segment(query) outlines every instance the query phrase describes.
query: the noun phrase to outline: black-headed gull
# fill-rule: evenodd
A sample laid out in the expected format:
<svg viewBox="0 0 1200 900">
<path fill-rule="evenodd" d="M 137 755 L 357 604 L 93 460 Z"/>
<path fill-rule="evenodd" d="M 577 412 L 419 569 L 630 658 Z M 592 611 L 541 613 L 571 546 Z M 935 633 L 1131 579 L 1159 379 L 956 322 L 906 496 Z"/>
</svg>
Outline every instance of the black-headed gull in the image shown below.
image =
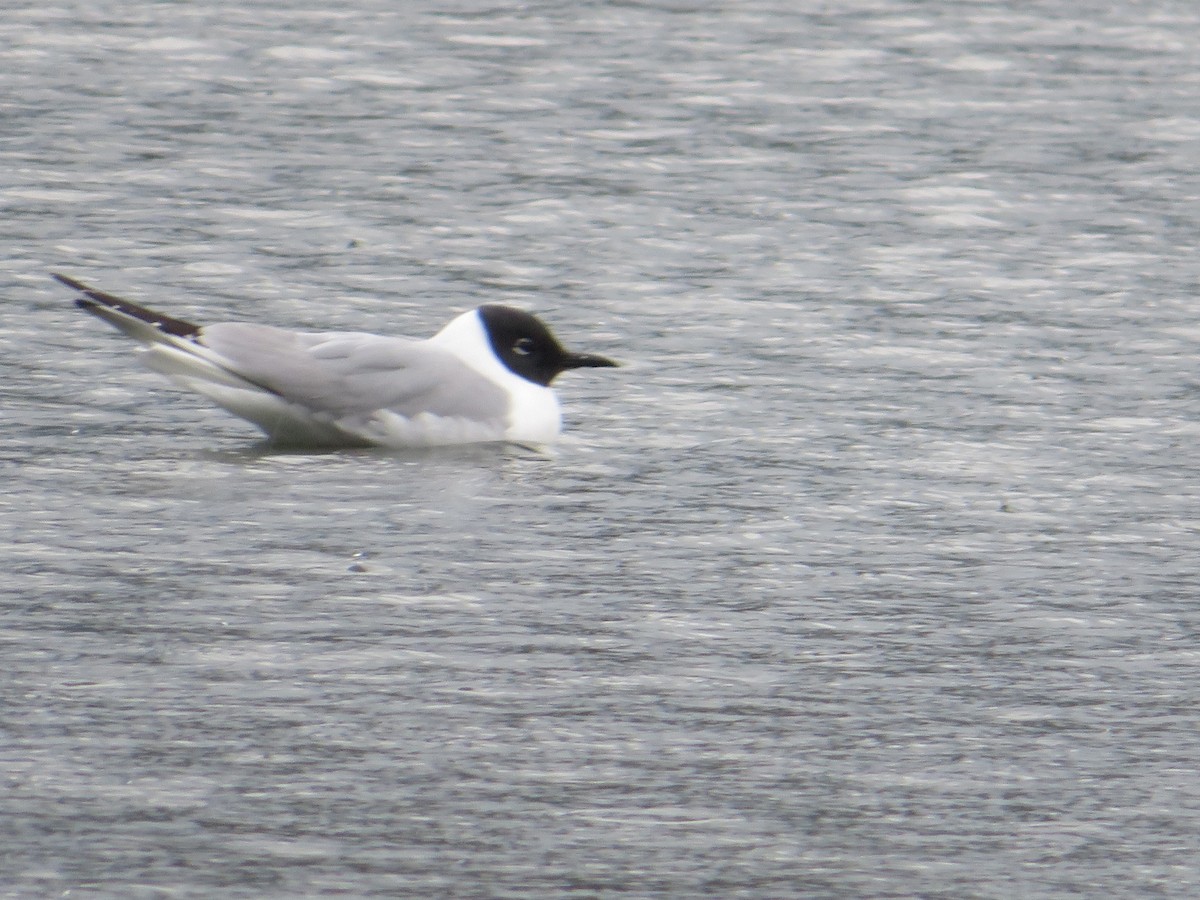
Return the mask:
<svg viewBox="0 0 1200 900">
<path fill-rule="evenodd" d="M 57 273 L 55 279 L 81 293 L 76 305 L 108 322 L 143 345 L 142 359 L 148 366 L 261 428 L 271 445 L 303 447 L 379 446 L 399 448 L 494 441 L 546 443 L 557 437 L 562 427 L 559 403 L 549 384 L 561 373 L 573 368 L 617 366 L 610 358 L 567 352 L 542 322 L 529 313 L 501 305 L 485 305 L 459 316 L 428 340 L 348 332 L 302 332 L 249 323 L 222 323 L 200 326 L 155 312 Z"/>
</svg>

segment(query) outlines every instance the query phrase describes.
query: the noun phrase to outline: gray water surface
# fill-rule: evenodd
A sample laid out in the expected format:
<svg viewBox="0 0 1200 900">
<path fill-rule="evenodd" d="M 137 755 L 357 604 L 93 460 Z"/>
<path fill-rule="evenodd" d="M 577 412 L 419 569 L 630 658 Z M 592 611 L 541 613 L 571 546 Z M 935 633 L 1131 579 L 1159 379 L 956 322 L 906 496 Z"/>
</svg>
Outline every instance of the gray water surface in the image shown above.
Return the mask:
<svg viewBox="0 0 1200 900">
<path fill-rule="evenodd" d="M 0 18 L 0 240 L 2 247 L 0 572 L 0 896 L 147 897 L 1192 897 L 1200 893 L 1200 616 L 1197 362 L 1200 222 L 1200 13 L 1192 3 L 738 2 L 530 3 L 168 4 L 135 2 L 9 9 Z M 626 368 L 571 373 L 560 381 L 568 432 L 554 450 L 488 446 L 408 453 L 267 454 L 252 428 L 138 368 L 122 338 L 76 310 L 46 272 L 57 269 L 183 318 L 429 335 L 460 311 L 491 301 L 536 310 L 568 344 L 624 360 Z"/>
</svg>

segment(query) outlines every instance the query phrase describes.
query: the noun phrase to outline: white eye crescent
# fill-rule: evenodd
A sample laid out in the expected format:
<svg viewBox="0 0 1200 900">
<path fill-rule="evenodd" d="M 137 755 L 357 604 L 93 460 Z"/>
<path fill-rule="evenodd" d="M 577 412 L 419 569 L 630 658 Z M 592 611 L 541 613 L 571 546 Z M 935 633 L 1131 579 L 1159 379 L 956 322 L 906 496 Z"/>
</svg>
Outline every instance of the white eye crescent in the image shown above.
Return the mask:
<svg viewBox="0 0 1200 900">
<path fill-rule="evenodd" d="M 535 350 L 535 342 L 526 336 L 517 340 L 513 346 L 513 351 L 517 354 L 523 356 L 528 356 Z"/>
</svg>

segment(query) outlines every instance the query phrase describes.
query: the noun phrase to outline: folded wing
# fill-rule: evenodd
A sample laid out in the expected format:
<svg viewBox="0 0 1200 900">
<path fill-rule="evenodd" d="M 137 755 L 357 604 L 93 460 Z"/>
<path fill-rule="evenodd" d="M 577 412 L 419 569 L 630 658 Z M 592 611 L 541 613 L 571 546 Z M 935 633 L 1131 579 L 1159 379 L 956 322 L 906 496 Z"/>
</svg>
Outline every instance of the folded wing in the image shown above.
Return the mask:
<svg viewBox="0 0 1200 900">
<path fill-rule="evenodd" d="M 408 417 L 422 415 L 449 418 L 463 418 L 503 427 L 507 404 L 503 391 L 449 352 L 421 341 L 359 333 L 302 333 L 256 324 L 226 323 L 204 327 L 197 338 L 230 372 L 303 407 L 338 419 L 385 411 Z"/>
</svg>

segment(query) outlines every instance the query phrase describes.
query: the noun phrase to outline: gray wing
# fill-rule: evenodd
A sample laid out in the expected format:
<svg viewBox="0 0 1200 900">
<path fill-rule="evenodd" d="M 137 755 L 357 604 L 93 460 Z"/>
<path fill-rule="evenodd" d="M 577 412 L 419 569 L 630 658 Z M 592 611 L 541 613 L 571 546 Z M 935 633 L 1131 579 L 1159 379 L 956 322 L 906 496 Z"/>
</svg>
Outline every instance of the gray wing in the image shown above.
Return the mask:
<svg viewBox="0 0 1200 900">
<path fill-rule="evenodd" d="M 224 360 L 232 372 L 294 403 L 338 418 L 388 410 L 409 418 L 425 411 L 437 416 L 465 418 L 486 423 L 501 423 L 507 415 L 507 394 L 447 351 L 417 340 L 356 333 L 300 333 L 268 326 L 238 323 L 223 323 L 202 328 L 197 340 Z"/>
</svg>

